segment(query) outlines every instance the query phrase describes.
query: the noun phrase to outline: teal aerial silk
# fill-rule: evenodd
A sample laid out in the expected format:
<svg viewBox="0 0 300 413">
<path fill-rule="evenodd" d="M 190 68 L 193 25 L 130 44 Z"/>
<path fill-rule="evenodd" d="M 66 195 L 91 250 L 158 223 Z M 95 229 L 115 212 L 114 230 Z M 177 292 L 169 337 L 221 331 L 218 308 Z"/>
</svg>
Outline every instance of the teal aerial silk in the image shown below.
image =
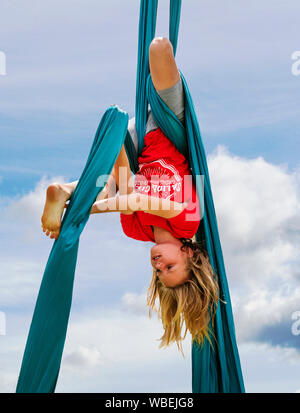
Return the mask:
<svg viewBox="0 0 300 413">
<path fill-rule="evenodd" d="M 115 107 L 111 107 L 105 113 L 101 120 L 86 164 L 64 216 L 59 237 L 54 243 L 45 269 L 36 304 L 24 354 L 16 392 L 25 393 L 43 393 L 54 392 L 60 366 L 66 334 L 71 305 L 74 278 L 80 235 L 89 218 L 91 208 L 99 192 L 104 188 L 96 185 L 101 183 L 99 177 L 110 174 L 124 142 L 128 125 L 128 114 Z"/>
<path fill-rule="evenodd" d="M 195 238 L 204 243 L 209 255 L 211 263 L 218 277 L 221 301 L 218 306 L 214 322 L 210 324 L 212 345 L 206 339 L 202 347 L 192 342 L 192 392 L 197 393 L 239 393 L 245 391 L 236 341 L 232 309 L 219 236 L 205 152 L 193 103 L 185 78 L 181 72 L 185 96 L 185 128 L 156 92 L 149 73 L 149 46 L 155 35 L 157 8 L 157 0 L 141 0 L 140 8 L 136 104 L 136 126 L 138 138 L 137 150 L 127 130 L 128 124 L 128 115 L 116 106 L 108 108 L 101 120 L 86 164 L 63 219 L 60 235 L 53 245 L 42 280 L 27 341 L 16 391 L 22 393 L 43 393 L 54 392 L 59 372 L 71 306 L 73 285 L 80 235 L 88 219 L 92 205 L 106 182 L 97 178 L 110 173 L 124 143 L 132 171 L 138 172 L 138 155 L 142 152 L 147 116 L 148 103 L 150 103 L 152 113 L 158 125 L 168 137 L 188 159 L 191 167 L 193 178 L 197 183 L 197 177 L 202 176 L 203 185 L 197 185 L 198 196 L 204 213 Z M 169 37 L 176 54 L 181 5 L 181 0 L 170 0 L 170 16 Z"/>
</svg>

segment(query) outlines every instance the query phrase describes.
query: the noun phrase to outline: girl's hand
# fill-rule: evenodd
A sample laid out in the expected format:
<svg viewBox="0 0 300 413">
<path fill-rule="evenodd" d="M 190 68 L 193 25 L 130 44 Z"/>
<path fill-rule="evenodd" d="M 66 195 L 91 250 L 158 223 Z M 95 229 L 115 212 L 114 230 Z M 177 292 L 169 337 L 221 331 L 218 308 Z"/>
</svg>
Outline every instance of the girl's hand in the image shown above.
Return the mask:
<svg viewBox="0 0 300 413">
<path fill-rule="evenodd" d="M 90 214 L 94 214 L 98 212 L 99 212 L 99 211 L 96 205 L 95 206 L 95 202 L 92 206 L 90 213 Z"/>
<path fill-rule="evenodd" d="M 134 213 L 135 212 L 131 210 L 123 211 L 125 210 L 121 211 L 121 213 L 126 215 L 130 215 Z"/>
</svg>

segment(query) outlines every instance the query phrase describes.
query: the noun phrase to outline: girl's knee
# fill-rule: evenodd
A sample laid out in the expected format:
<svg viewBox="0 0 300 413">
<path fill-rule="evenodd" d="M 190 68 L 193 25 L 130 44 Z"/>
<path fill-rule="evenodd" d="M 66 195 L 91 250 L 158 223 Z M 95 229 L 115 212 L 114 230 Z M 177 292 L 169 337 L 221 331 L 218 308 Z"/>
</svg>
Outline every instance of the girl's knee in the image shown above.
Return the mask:
<svg viewBox="0 0 300 413">
<path fill-rule="evenodd" d="M 173 47 L 171 43 L 168 38 L 162 37 L 157 37 L 152 40 L 152 41 L 149 48 L 149 55 L 153 57 L 167 55 L 173 55 Z"/>
</svg>

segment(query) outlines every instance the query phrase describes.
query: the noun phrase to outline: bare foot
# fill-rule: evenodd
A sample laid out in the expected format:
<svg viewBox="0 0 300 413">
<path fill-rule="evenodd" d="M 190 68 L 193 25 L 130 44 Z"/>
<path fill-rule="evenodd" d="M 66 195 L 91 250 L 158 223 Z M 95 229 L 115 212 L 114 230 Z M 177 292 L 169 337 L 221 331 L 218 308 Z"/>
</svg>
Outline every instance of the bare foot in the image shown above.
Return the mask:
<svg viewBox="0 0 300 413">
<path fill-rule="evenodd" d="M 60 231 L 61 221 L 66 202 L 70 198 L 72 191 L 67 185 L 56 183 L 54 183 L 48 186 L 46 196 L 46 202 L 44 208 L 43 214 L 41 219 L 43 231 L 47 234 L 46 235 L 53 239 L 53 238 L 57 239 Z"/>
</svg>

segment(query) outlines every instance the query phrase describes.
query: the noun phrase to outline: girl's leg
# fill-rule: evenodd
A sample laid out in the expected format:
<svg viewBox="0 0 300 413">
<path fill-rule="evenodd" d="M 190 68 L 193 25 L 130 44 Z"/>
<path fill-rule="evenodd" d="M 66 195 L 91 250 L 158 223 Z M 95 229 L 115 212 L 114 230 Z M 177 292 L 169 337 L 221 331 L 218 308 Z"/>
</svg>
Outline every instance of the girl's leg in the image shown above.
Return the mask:
<svg viewBox="0 0 300 413">
<path fill-rule="evenodd" d="M 51 238 L 57 239 L 60 231 L 61 221 L 66 202 L 69 200 L 78 182 L 77 180 L 73 182 L 64 184 L 56 183 L 51 184 L 47 189 L 46 196 L 46 200 L 41 220 L 43 231 Z M 130 166 L 125 149 L 124 144 L 117 159 L 111 174 L 106 185 L 98 196 L 97 200 L 115 196 L 119 189 L 120 194 L 131 193 L 133 189 L 130 180 L 131 176 Z"/>
<path fill-rule="evenodd" d="M 123 145 L 106 185 L 97 198 L 97 201 L 103 199 L 110 198 L 116 196 L 118 190 L 120 195 L 129 194 L 133 191 L 132 178 L 132 174 L 130 169 L 130 165 L 128 159 L 124 145 Z"/>
<path fill-rule="evenodd" d="M 116 186 L 119 191 L 119 195 L 123 195 L 127 194 L 128 195 L 133 192 L 133 176 L 131 171 L 129 162 L 124 145 L 123 145 L 114 167 L 114 174 Z"/>
<path fill-rule="evenodd" d="M 173 47 L 170 41 L 166 38 L 158 37 L 154 38 L 150 45 L 149 52 L 149 63 L 152 81 L 154 86 L 156 90 L 163 90 L 171 87 L 175 85 L 180 79 L 180 74 L 178 69 L 176 63 L 173 52 Z"/>
<path fill-rule="evenodd" d="M 129 163 L 124 145 L 123 145 L 119 155 L 116 161 L 110 176 L 105 187 L 98 196 L 97 200 L 105 199 L 110 197 L 114 197 L 119 190 L 120 195 L 127 194 L 131 193 L 133 189 L 132 184 L 130 180 L 132 176 Z"/>
<path fill-rule="evenodd" d="M 99 202 L 97 201 L 102 201 L 100 205 L 105 205 L 106 212 L 116 212 L 116 202 L 118 202 L 119 197 L 115 196 L 118 191 L 120 196 L 122 196 L 122 203 L 129 202 L 127 196 L 133 192 L 133 175 L 130 168 L 130 163 L 129 163 L 124 145 L 123 145 L 119 155 L 116 161 L 112 172 L 107 183 L 106 187 L 106 191 L 102 191 L 97 198 L 91 210 L 91 214 L 99 212 Z M 125 209 L 126 205 L 122 204 L 122 207 Z M 109 202 L 103 201 L 108 200 Z"/>
</svg>

